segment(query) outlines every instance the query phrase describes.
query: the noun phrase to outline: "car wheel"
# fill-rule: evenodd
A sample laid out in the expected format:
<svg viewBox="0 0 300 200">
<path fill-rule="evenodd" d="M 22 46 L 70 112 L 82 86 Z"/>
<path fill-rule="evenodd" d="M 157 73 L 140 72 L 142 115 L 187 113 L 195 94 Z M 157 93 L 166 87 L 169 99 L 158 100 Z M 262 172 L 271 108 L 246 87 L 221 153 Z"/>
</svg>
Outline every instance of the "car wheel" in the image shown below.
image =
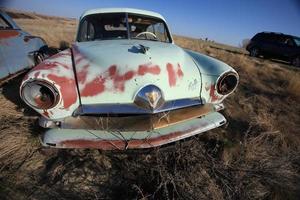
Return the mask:
<svg viewBox="0 0 300 200">
<path fill-rule="evenodd" d="M 259 55 L 259 49 L 256 47 L 252 47 L 250 50 L 250 56 L 253 57 L 258 57 Z"/>
<path fill-rule="evenodd" d="M 292 59 L 292 60 L 291 64 L 296 67 L 300 67 L 300 56 L 297 57 Z"/>
</svg>

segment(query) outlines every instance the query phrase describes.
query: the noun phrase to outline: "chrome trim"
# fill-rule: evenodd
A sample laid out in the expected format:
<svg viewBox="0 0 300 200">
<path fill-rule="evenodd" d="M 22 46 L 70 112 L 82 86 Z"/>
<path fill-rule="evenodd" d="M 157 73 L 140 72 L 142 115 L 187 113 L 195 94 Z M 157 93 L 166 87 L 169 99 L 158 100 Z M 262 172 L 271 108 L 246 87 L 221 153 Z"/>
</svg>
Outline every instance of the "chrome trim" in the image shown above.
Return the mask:
<svg viewBox="0 0 300 200">
<path fill-rule="evenodd" d="M 153 110 L 145 109 L 141 108 L 134 104 L 99 104 L 83 105 L 79 106 L 77 110 L 74 111 L 73 116 L 84 115 L 106 114 L 153 114 L 181 108 L 193 106 L 201 104 L 201 100 L 197 98 L 194 99 L 184 99 L 169 101 L 165 102 L 162 106 L 158 108 Z"/>
<path fill-rule="evenodd" d="M 161 91 L 157 86 L 153 85 L 148 85 L 139 90 L 135 97 L 134 104 L 143 109 L 154 110 L 159 108 L 162 107 L 165 102 Z"/>
</svg>

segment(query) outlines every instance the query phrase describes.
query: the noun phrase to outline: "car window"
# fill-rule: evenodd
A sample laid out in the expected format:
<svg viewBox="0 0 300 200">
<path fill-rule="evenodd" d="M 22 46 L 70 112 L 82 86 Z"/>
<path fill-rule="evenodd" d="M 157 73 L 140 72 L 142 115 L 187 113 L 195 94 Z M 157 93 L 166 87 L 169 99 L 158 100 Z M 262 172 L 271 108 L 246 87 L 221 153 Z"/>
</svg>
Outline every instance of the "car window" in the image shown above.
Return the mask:
<svg viewBox="0 0 300 200">
<path fill-rule="evenodd" d="M 99 14 L 89 15 L 82 19 L 80 23 L 77 37 L 77 41 L 81 42 L 84 41 L 100 40 L 111 39 L 127 39 L 130 34 L 131 39 L 137 39 L 157 41 L 166 42 L 171 42 L 171 38 L 165 23 L 164 21 L 158 18 L 149 17 L 136 14 L 128 14 L 128 18 L 126 13 L 106 13 L 104 14 Z M 127 18 L 129 23 L 127 25 Z"/>
<path fill-rule="evenodd" d="M 294 41 L 297 46 L 300 47 L 300 38 L 293 38 Z"/>
<path fill-rule="evenodd" d="M 10 24 L 6 22 L 2 16 L 0 16 L 0 30 L 3 29 L 11 29 L 12 28 Z"/>
<path fill-rule="evenodd" d="M 170 42 L 170 40 L 168 32 L 165 24 L 161 19 L 148 17 L 146 16 L 142 16 L 130 14 L 128 17 L 129 26 L 134 26 L 136 30 L 131 30 L 130 35 L 132 39 L 140 39 L 157 41 L 166 42 Z"/>
<path fill-rule="evenodd" d="M 126 18 L 125 13 L 110 13 L 106 14 L 100 14 L 90 15 L 86 17 L 81 21 L 79 30 L 79 34 L 77 39 L 79 42 L 86 41 L 97 40 L 116 39 L 120 39 L 129 38 L 127 37 L 127 33 Z"/>
</svg>

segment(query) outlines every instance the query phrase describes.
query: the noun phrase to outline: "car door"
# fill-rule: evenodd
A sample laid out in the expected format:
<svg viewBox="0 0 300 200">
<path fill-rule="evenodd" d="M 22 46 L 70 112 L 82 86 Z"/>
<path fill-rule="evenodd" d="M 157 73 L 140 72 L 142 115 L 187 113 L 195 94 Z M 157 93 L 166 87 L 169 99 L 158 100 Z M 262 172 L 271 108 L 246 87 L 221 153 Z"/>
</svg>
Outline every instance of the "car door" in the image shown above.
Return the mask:
<svg viewBox="0 0 300 200">
<path fill-rule="evenodd" d="M 286 36 L 288 37 L 285 37 L 283 41 L 280 49 L 279 52 L 281 55 L 282 59 L 287 60 L 289 61 L 292 56 L 294 55 L 297 50 L 297 44 L 296 46 L 295 42 L 292 37 Z"/>
<path fill-rule="evenodd" d="M 21 31 L 14 23 L 10 23 L 10 19 L 2 13 L 0 13 L 0 50 L 1 54 L 0 67 L 0 78 L 3 78 L 11 74 L 13 74 L 27 67 L 28 65 L 28 56 L 24 47 L 25 46 L 24 37 L 26 34 Z"/>
</svg>

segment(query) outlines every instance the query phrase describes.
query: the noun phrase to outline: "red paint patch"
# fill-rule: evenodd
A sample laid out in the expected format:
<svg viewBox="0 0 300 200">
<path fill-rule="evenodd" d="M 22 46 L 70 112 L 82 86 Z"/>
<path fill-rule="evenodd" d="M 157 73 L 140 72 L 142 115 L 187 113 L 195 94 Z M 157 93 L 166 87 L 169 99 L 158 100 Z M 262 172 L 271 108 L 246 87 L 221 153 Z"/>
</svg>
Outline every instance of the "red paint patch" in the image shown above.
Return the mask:
<svg viewBox="0 0 300 200">
<path fill-rule="evenodd" d="M 60 66 L 66 69 L 70 69 L 70 66 L 60 62 L 54 61 L 55 62 L 51 62 L 45 61 L 47 62 L 43 62 L 39 64 L 33 68 L 34 71 L 39 70 L 49 70 L 58 68 Z"/>
<path fill-rule="evenodd" d="M 171 87 L 176 85 L 176 74 L 174 68 L 173 70 L 173 65 L 169 63 L 168 62 L 166 66 L 168 74 L 170 88 Z"/>
<path fill-rule="evenodd" d="M 7 39 L 16 37 L 20 35 L 20 33 L 18 31 L 14 30 L 1 30 L 0 33 L 0 39 Z"/>
<path fill-rule="evenodd" d="M 103 92 L 105 89 L 105 84 L 104 86 L 105 81 L 106 80 L 101 77 L 97 77 L 90 82 L 86 84 L 84 88 L 80 91 L 81 96 L 94 96 L 98 94 Z"/>
<path fill-rule="evenodd" d="M 47 77 L 51 80 L 55 82 L 56 84 L 60 86 L 59 91 L 60 89 L 62 99 L 63 99 L 64 108 L 69 108 L 72 104 L 76 103 L 77 99 L 77 93 L 76 84 L 74 80 L 75 79 L 70 79 L 66 77 L 63 77 L 57 76 L 53 74 L 49 74 Z"/>
<path fill-rule="evenodd" d="M 183 73 L 183 72 L 179 63 L 178 62 L 177 69 L 177 76 L 180 78 L 182 78 L 184 74 Z"/>
<path fill-rule="evenodd" d="M 38 75 L 39 77 L 40 72 L 39 71 L 34 74 L 34 78 L 37 79 Z"/>
<path fill-rule="evenodd" d="M 148 73 L 156 75 L 160 74 L 160 69 L 158 65 L 151 66 L 147 65 L 139 65 L 138 72 L 137 71 L 138 75 L 144 76 L 142 75 L 146 75 L 144 74 Z"/>
<path fill-rule="evenodd" d="M 177 81 L 177 77 L 181 79 L 184 75 L 180 65 L 178 62 L 177 67 L 176 71 L 171 63 L 167 63 L 166 67 L 167 69 L 169 81 L 170 88 L 171 87 L 175 86 Z"/>
<path fill-rule="evenodd" d="M 211 102 L 214 102 L 220 99 L 219 98 L 216 94 L 215 91 L 215 86 L 213 83 L 210 88 L 210 94 L 209 94 L 211 98 Z"/>
<path fill-rule="evenodd" d="M 49 116 L 49 114 L 45 109 L 42 114 L 43 115 L 47 117 L 47 118 L 51 118 Z"/>
<path fill-rule="evenodd" d="M 112 65 L 108 70 L 109 74 L 109 76 L 108 78 L 112 79 L 114 84 L 114 88 L 120 91 L 124 91 L 125 89 L 125 82 L 133 78 L 135 74 L 136 73 L 132 70 L 128 71 L 121 75 L 118 71 L 116 65 Z"/>
<path fill-rule="evenodd" d="M 79 83 L 85 83 L 87 77 L 89 64 L 87 64 L 83 66 L 82 69 L 78 72 L 77 73 L 77 78 Z"/>
<path fill-rule="evenodd" d="M 94 96 L 103 92 L 108 88 L 105 88 L 105 83 L 108 79 L 113 81 L 113 89 L 123 92 L 125 89 L 125 83 L 130 80 L 134 78 L 134 76 L 142 76 L 148 73 L 155 75 L 161 74 L 160 73 L 160 69 L 158 65 L 152 65 L 154 66 L 146 65 L 140 65 L 137 71 L 133 70 L 130 70 L 124 73 L 125 74 L 120 74 L 116 65 L 111 65 L 103 74 L 102 72 L 101 80 L 98 78 L 96 78 L 90 82 L 85 84 L 84 88 L 81 91 L 81 96 Z M 77 73 L 78 81 L 83 84 L 84 84 L 86 80 L 87 70 L 88 69 L 86 69 Z M 97 87 L 97 89 L 94 88 Z"/>
</svg>

